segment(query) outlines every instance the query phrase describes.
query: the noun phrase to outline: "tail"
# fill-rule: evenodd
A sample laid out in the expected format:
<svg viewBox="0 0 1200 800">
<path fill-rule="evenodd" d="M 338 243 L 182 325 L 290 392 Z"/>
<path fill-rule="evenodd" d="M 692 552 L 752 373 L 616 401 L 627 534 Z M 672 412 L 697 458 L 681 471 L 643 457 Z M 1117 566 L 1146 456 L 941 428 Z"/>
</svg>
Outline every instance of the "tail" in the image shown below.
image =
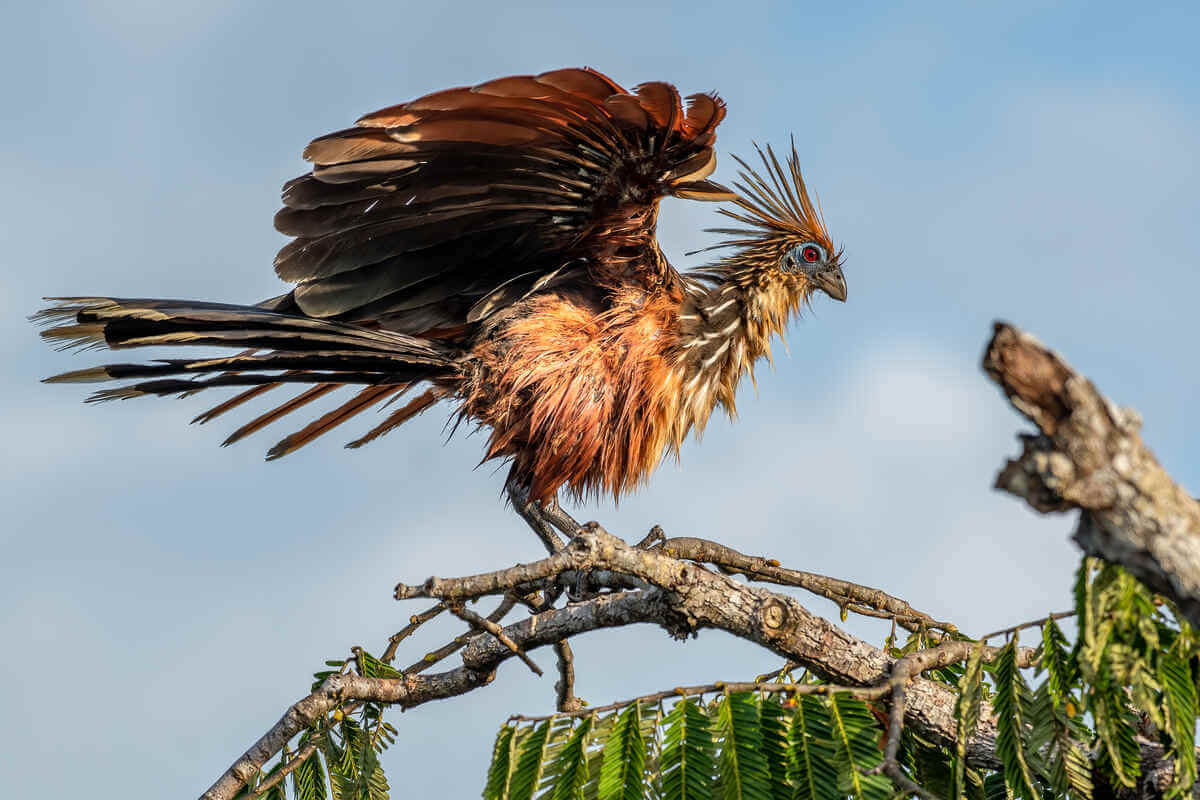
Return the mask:
<svg viewBox="0 0 1200 800">
<path fill-rule="evenodd" d="M 129 385 L 93 392 L 88 403 L 150 395 L 187 395 L 210 387 L 252 387 L 193 419 L 205 423 L 268 391 L 285 384 L 309 384 L 304 392 L 239 428 L 222 444 L 229 445 L 343 385 L 364 386 L 352 399 L 276 444 L 268 453 L 268 460 L 283 457 L 373 405 L 397 399 L 418 383 L 456 375 L 456 352 L 444 344 L 399 333 L 267 310 L 261 307 L 174 300 L 77 297 L 52 299 L 59 303 L 32 316 L 33 321 L 50 326 L 40 334 L 61 349 L 126 348 L 149 346 L 208 345 L 238 348 L 243 351 L 219 358 L 158 360 L 150 363 L 111 364 L 63 373 L 43 380 L 48 383 L 97 382 L 112 380 L 137 380 Z M 347 447 L 358 447 L 403 423 L 450 393 L 444 383 L 436 383 Z"/>
</svg>

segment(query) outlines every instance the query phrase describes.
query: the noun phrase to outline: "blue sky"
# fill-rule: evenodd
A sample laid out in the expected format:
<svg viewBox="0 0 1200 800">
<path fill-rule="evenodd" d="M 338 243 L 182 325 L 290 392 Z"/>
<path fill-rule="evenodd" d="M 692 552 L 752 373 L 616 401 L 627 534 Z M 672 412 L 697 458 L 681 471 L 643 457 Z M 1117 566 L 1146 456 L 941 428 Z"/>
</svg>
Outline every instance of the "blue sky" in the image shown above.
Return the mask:
<svg viewBox="0 0 1200 800">
<path fill-rule="evenodd" d="M 267 465 L 263 435 L 226 450 L 216 446 L 237 421 L 188 427 L 207 400 L 144 401 L 85 408 L 75 387 L 39 385 L 37 378 L 94 361 L 49 351 L 24 319 L 45 295 L 97 293 L 253 302 L 282 290 L 269 265 L 283 239 L 270 227 L 281 183 L 304 170 L 298 154 L 309 138 L 346 125 L 359 114 L 444 87 L 569 65 L 593 65 L 625 84 L 669 79 L 686 92 L 716 90 L 728 101 L 717 180 L 731 179 L 729 152 L 747 153 L 752 139 L 782 144 L 794 132 L 809 183 L 819 194 L 831 233 L 847 247 L 848 304 L 817 301 L 758 382 L 740 393 L 741 421 L 718 420 L 644 491 L 624 502 L 575 509 L 634 539 L 658 522 L 672 535 L 707 535 L 794 566 L 881 586 L 976 633 L 1069 606 L 1070 519 L 1038 517 L 988 487 L 1022 424 L 977 369 L 992 319 L 1010 319 L 1060 350 L 1113 398 L 1143 412 L 1146 439 L 1180 482 L 1200 485 L 1200 426 L 1196 425 L 1200 218 L 1200 14 L 1194 4 L 1009 3 L 999 4 L 703 4 L 261 3 L 100 0 L 22 4 L 8 11 L 0 38 L 1 145 L 7 190 L 0 195 L 0 333 L 10 345 L 2 365 L 0 496 L 4 506 L 0 686 L 9 724 L 0 733 L 10 792 L 156 797 L 197 795 L 308 686 L 308 672 L 357 644 L 374 650 L 417 609 L 389 600 L 395 581 L 488 569 L 539 556 L 539 545 L 500 504 L 501 472 L 476 467 L 481 439 L 460 436 L 443 445 L 445 412 L 435 410 L 367 449 L 345 452 L 334 438 Z M 478 792 L 493 732 L 509 713 L 549 710 L 553 678 L 535 679 L 518 664 L 469 699 L 432 704 L 394 717 L 401 739 L 386 759 L 396 796 Z M 674 685 L 757 675 L 777 660 L 712 631 L 682 645 L 648 629 L 597 633 L 577 641 L 579 694 L 596 704 Z M 672 201 L 663 208 L 662 243 L 678 266 L 697 266 L 711 207 Z M 458 629 L 436 625 L 401 655 L 407 664 Z M 854 621 L 854 631 L 880 642 L 884 629 Z"/>
</svg>

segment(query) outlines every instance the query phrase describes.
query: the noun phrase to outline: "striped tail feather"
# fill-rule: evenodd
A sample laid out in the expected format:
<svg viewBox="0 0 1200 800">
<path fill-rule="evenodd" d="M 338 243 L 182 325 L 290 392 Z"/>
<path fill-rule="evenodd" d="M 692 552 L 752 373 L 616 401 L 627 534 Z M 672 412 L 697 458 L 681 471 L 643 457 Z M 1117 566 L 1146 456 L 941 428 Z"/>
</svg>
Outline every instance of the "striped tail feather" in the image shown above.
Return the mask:
<svg viewBox="0 0 1200 800">
<path fill-rule="evenodd" d="M 33 320 L 48 326 L 41 335 L 61 349 L 81 349 L 189 345 L 237 347 L 241 352 L 221 357 L 159 359 L 148 363 L 115 363 L 71 371 L 45 379 L 46 383 L 73 383 L 118 380 L 134 382 L 91 394 L 88 403 L 150 395 L 188 395 L 207 388 L 250 387 L 193 419 L 203 424 L 271 390 L 287 384 L 307 385 L 303 392 L 239 428 L 223 444 L 230 445 L 341 386 L 357 384 L 363 388 L 349 400 L 280 442 L 267 454 L 270 460 L 294 451 L 368 408 L 399 396 L 418 383 L 456 375 L 456 352 L 444 344 L 399 333 L 268 310 L 262 307 L 175 300 L 83 297 L 49 298 L 59 303 L 35 314 Z M 356 447 L 381 435 L 442 399 L 450 391 L 437 384 L 348 446 Z"/>
</svg>

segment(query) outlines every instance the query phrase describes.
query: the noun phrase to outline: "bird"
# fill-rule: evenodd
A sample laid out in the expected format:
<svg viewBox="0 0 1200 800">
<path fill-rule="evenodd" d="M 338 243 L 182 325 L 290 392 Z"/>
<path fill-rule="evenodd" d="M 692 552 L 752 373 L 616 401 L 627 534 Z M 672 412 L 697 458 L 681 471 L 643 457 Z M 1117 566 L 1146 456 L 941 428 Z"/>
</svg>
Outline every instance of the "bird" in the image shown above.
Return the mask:
<svg viewBox="0 0 1200 800">
<path fill-rule="evenodd" d="M 291 238 L 274 259 L 275 274 L 293 287 L 282 295 L 251 305 L 168 299 L 61 297 L 33 316 L 44 338 L 63 349 L 217 346 L 237 352 L 90 367 L 45 378 L 46 383 L 126 381 L 90 395 L 89 402 L 237 387 L 242 391 L 192 420 L 205 424 L 268 392 L 300 391 L 237 429 L 223 442 L 230 445 L 343 387 L 353 391 L 346 401 L 277 442 L 266 455 L 270 461 L 291 453 L 370 408 L 402 403 L 347 447 L 360 448 L 440 402 L 452 404 L 451 420 L 489 430 L 482 463 L 498 458 L 511 464 L 505 486 L 515 507 L 546 543 L 556 529 L 570 536 L 578 525 L 558 502 L 562 491 L 575 498 L 624 495 L 637 487 L 692 434 L 701 434 L 718 405 L 734 417 L 736 388 L 817 292 L 844 303 L 847 293 L 842 260 L 805 185 L 794 141 L 784 160 L 756 144 L 759 166 L 735 156 L 739 175 L 732 190 L 710 179 L 716 167 L 715 137 L 727 107 L 715 92 L 682 97 L 669 82 L 647 82 L 629 91 L 592 68 L 567 68 L 444 90 L 367 114 L 350 127 L 316 138 L 302 152 L 312 169 L 285 184 L 274 227 Z M 707 229 L 726 238 L 707 248 L 719 254 L 706 266 L 681 273 L 670 264 L 655 238 L 658 208 L 665 197 L 720 203 L 727 226 Z"/>
</svg>

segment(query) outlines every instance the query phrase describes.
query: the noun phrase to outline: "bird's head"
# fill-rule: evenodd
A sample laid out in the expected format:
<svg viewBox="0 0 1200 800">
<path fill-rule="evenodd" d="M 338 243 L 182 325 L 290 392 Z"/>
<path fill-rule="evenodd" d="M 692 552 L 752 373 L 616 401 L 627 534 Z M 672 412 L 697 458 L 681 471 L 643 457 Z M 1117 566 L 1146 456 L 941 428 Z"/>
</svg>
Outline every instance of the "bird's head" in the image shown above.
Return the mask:
<svg viewBox="0 0 1200 800">
<path fill-rule="evenodd" d="M 842 251 L 833 245 L 818 208 L 809 197 L 798 163 L 798 157 L 794 145 L 784 167 L 769 146 L 765 152 L 758 150 L 767 178 L 739 157 L 733 156 L 742 168 L 736 183 L 735 209 L 722 208 L 719 212 L 745 226 L 737 228 L 715 228 L 710 231 L 733 237 L 717 246 L 737 248 L 736 252 L 722 260 L 721 269 L 737 274 L 742 281 L 787 294 L 794 307 L 806 303 L 814 292 L 820 291 L 837 301 L 846 301 L 847 289 L 841 263 Z"/>
</svg>

